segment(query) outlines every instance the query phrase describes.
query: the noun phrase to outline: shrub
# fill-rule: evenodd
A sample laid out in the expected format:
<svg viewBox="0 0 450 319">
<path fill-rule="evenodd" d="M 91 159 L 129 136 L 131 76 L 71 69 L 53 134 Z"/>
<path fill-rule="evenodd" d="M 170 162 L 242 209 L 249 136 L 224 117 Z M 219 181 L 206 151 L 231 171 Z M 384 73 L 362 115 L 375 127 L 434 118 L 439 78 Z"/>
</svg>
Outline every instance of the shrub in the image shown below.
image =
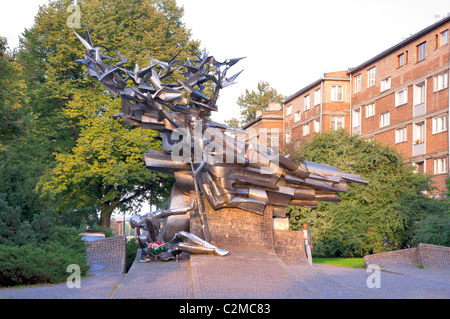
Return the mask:
<svg viewBox="0 0 450 319">
<path fill-rule="evenodd" d="M 320 202 L 317 209 L 313 210 L 296 207 L 289 207 L 288 212 L 292 229 L 299 229 L 304 221 L 310 225 L 313 242 L 313 255 L 325 257 L 359 257 L 369 254 L 395 250 L 411 245 L 411 240 L 414 235 L 413 226 L 415 222 L 429 215 L 441 213 L 442 209 L 439 202 L 424 195 L 424 191 L 432 190 L 431 177 L 423 174 L 415 174 L 402 157 L 395 149 L 377 142 L 367 141 L 341 130 L 318 134 L 310 141 L 299 146 L 293 145 L 287 147 L 292 159 L 297 162 L 308 161 L 334 166 L 342 172 L 358 174 L 365 180 L 369 181 L 368 185 L 351 184 L 348 192 L 339 194 L 341 201 L 337 203 Z"/>
<path fill-rule="evenodd" d="M 137 241 L 137 240 L 133 238 L 128 241 L 126 247 L 126 253 L 127 257 L 126 262 L 126 273 L 130 269 L 136 257 L 137 251 L 140 247 L 140 245 Z"/>
<path fill-rule="evenodd" d="M 13 285 L 43 283 L 55 283 L 64 281 L 68 278 L 67 268 L 71 263 L 80 266 L 81 275 L 85 275 L 89 268 L 87 264 L 86 247 L 78 234 L 79 232 L 76 228 L 57 225 L 54 216 L 54 211 L 48 210 L 34 215 L 31 221 L 22 220 L 20 209 L 9 207 L 0 195 L 0 285 L 9 286 Z"/>
<path fill-rule="evenodd" d="M 418 245 L 419 243 L 423 243 L 450 247 L 450 216 L 446 214 L 435 214 L 426 217 L 421 221 L 415 223 L 414 229 L 414 233 L 412 241 L 413 245 Z"/>
</svg>

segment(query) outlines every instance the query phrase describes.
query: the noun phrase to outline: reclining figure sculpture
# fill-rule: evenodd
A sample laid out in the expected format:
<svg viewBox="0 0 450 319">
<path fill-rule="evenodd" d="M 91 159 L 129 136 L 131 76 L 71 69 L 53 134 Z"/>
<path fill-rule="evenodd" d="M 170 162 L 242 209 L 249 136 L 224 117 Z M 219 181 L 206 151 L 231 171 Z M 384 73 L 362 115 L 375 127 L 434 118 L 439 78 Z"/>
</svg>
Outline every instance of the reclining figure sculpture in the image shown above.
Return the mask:
<svg viewBox="0 0 450 319">
<path fill-rule="evenodd" d="M 348 192 L 347 183 L 366 183 L 359 176 L 340 172 L 335 167 L 309 162 L 297 164 L 280 154 L 278 146 L 274 145 L 268 149 L 252 142 L 243 142 L 228 133 L 246 133 L 209 119 L 211 112 L 218 109 L 216 103 L 221 89 L 231 85 L 240 73 L 227 77 L 228 70 L 243 58 L 231 59 L 221 62 L 204 52 L 203 56 L 183 64 L 181 60 L 176 60 L 178 54 L 167 63 L 151 58 L 152 64 L 141 70 L 137 64 L 133 72 L 122 67 L 127 61 L 116 51 L 120 60 L 115 64 L 105 64 L 104 60 L 114 59 L 101 53 L 99 48 L 94 47 L 87 29 L 86 40 L 75 33 L 86 49 L 84 59 L 76 60 L 87 66 L 87 74 L 96 79 L 116 97 L 121 97 L 121 111 L 117 116 L 127 123 L 160 132 L 164 152 L 152 150 L 145 154 L 145 165 L 152 171 L 174 175 L 175 183 L 170 202 L 170 209 L 132 218 L 132 226 L 140 228 L 147 235 L 141 235 L 140 243 L 143 248 L 150 242 L 159 239 L 175 247 L 172 251 L 181 250 L 193 252 L 212 252 L 222 256 L 227 253 L 209 244 L 211 237 L 204 207 L 203 196 L 213 209 L 236 208 L 261 215 L 269 204 L 273 208 L 273 215 L 284 217 L 288 205 L 316 207 L 318 201 L 339 202 L 338 192 Z M 190 234 L 186 214 L 197 211 L 200 220 L 203 238 Z M 175 83 L 166 83 L 177 74 L 185 77 Z M 165 218 L 163 230 L 159 232 L 160 219 Z M 190 197 L 193 193 L 196 198 L 195 203 L 191 205 Z M 208 98 L 205 90 L 212 92 Z"/>
</svg>

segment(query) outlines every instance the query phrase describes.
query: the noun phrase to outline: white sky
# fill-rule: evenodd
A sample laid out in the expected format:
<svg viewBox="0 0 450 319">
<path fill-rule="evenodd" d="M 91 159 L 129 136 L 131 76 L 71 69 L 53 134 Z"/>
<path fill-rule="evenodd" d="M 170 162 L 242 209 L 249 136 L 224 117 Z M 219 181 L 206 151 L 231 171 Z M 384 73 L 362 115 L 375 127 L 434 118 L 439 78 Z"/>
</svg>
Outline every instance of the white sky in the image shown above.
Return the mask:
<svg viewBox="0 0 450 319">
<path fill-rule="evenodd" d="M 235 85 L 222 90 L 218 101 L 219 111 L 212 116 L 214 120 L 222 122 L 233 117 L 239 117 L 239 108 L 236 103 L 238 98 L 246 89 L 253 90 L 259 81 L 265 80 L 280 93 L 288 96 L 318 79 L 326 72 L 339 71 L 358 65 L 437 21 L 434 15 L 446 16 L 450 11 L 450 2 L 446 0 L 379 0 L 375 1 L 335 0 L 307 1 L 296 0 L 176 0 L 177 4 L 185 8 L 184 22 L 187 28 L 191 29 L 193 38 L 201 41 L 201 46 L 218 60 L 247 56 L 228 71 L 229 76 L 243 69 L 245 70 L 237 79 Z M 18 36 L 31 25 L 40 5 L 48 3 L 48 0 L 0 0 L 0 35 L 7 37 L 11 48 L 18 46 Z"/>
</svg>

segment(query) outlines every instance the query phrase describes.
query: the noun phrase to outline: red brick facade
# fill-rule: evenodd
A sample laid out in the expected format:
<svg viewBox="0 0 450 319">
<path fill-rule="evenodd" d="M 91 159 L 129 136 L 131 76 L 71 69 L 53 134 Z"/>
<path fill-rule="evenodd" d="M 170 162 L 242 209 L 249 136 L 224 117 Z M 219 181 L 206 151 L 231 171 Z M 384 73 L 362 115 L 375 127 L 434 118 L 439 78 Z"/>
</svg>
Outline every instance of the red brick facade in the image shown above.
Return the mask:
<svg viewBox="0 0 450 319">
<path fill-rule="evenodd" d="M 284 109 L 286 138 L 287 142 L 300 142 L 308 140 L 315 134 L 333 129 L 342 128 L 349 130 L 350 124 L 350 78 L 345 71 L 338 72 L 326 73 L 322 78 L 302 89 L 288 98 L 284 102 Z"/>
<path fill-rule="evenodd" d="M 342 127 L 354 134 L 359 134 L 363 138 L 376 140 L 394 147 L 419 171 L 434 175 L 433 179 L 438 189 L 435 194 L 440 195 L 446 192 L 445 182 L 448 176 L 449 166 L 449 136 L 448 132 L 449 104 L 449 59 L 450 47 L 449 42 L 450 15 L 360 65 L 347 71 L 327 73 L 320 79 L 287 98 L 284 102 L 284 131 L 287 142 L 302 142 L 319 133 Z M 342 86 L 342 97 L 336 90 L 336 86 Z M 317 90 L 321 92 L 319 96 Z"/>
<path fill-rule="evenodd" d="M 363 138 L 372 139 L 394 146 L 413 165 L 417 166 L 417 170 L 434 175 L 433 179 L 438 188 L 437 195 L 446 192 L 445 181 L 448 176 L 449 137 L 448 132 L 449 92 L 448 78 L 449 74 L 449 39 L 450 17 L 447 17 L 355 68 L 349 70 L 348 74 L 351 78 L 351 112 L 352 120 L 351 133 L 360 134 Z"/>
</svg>

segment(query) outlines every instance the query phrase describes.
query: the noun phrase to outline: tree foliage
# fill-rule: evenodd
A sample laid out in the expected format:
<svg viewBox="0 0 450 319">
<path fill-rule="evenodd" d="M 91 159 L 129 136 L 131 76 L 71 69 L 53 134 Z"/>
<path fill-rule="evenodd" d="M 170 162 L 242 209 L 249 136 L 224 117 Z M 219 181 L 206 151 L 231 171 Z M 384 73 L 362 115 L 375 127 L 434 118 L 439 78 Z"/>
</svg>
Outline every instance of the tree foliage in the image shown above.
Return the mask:
<svg viewBox="0 0 450 319">
<path fill-rule="evenodd" d="M 114 100 L 100 85 L 85 74 L 84 66 L 74 61 L 82 58 L 85 49 L 67 23 L 70 14 L 66 8 L 73 2 L 69 0 L 56 0 L 40 8 L 33 26 L 24 32 L 19 56 L 27 80 L 27 93 L 30 98 L 30 107 L 35 117 L 33 133 L 42 143 L 42 159 L 47 162 L 48 173 L 41 181 L 40 186 L 55 198 L 59 210 L 99 208 L 101 212 L 101 225 L 108 226 L 111 213 L 116 208 L 124 210 L 137 207 L 142 200 L 160 198 L 170 186 L 170 180 L 158 174 L 149 172 L 144 166 L 143 155 L 150 148 L 158 149 L 159 144 L 154 133 L 146 130 L 136 130 L 113 117 L 119 110 L 120 101 Z M 129 59 L 128 64 L 134 68 L 135 63 L 144 68 L 151 63 L 150 57 L 167 62 L 177 54 L 180 59 L 193 56 L 198 50 L 198 42 L 190 40 L 190 34 L 181 21 L 183 10 L 177 6 L 174 0 L 98 0 L 76 2 L 80 7 L 82 28 L 75 31 L 84 35 L 84 26 L 88 27 L 95 46 L 100 47 L 105 54 L 112 57 L 117 57 L 116 49 L 124 57 Z"/>
<path fill-rule="evenodd" d="M 399 153 L 388 146 L 375 142 L 369 142 L 341 130 L 316 135 L 313 140 L 299 147 L 290 146 L 292 158 L 298 161 L 306 160 L 333 166 L 344 172 L 358 174 L 365 180 L 370 181 L 368 186 L 356 184 L 351 185 L 348 192 L 340 195 L 341 203 L 320 203 L 317 210 L 300 209 L 292 207 L 289 209 L 292 227 L 299 228 L 302 222 L 309 221 L 315 242 L 314 248 L 317 255 L 328 256 L 361 256 L 371 253 L 377 253 L 401 248 L 412 243 L 412 230 L 415 223 L 426 216 L 442 213 L 442 207 L 440 203 L 426 195 L 432 188 L 430 176 L 414 173 Z"/>
<path fill-rule="evenodd" d="M 88 268 L 86 257 L 86 246 L 78 234 L 78 230 L 74 228 L 61 226 L 58 221 L 53 210 L 48 209 L 34 215 L 30 221 L 24 218 L 19 207 L 10 206 L 5 200 L 5 195 L 0 193 L 0 285 L 8 286 L 22 284 L 51 283 L 62 282 L 67 279 L 67 265 L 76 264 L 80 266 L 81 274 L 86 275 Z"/>
<path fill-rule="evenodd" d="M 255 119 L 256 115 L 256 111 L 261 110 L 266 110 L 270 103 L 282 103 L 284 99 L 283 95 L 279 94 L 276 89 L 272 88 L 268 82 L 264 81 L 260 81 L 257 85 L 257 91 L 252 90 L 251 93 L 247 88 L 244 94 L 239 97 L 237 103 L 240 107 L 241 111 L 241 125 L 245 125 Z M 231 124 L 235 124 L 234 122 Z"/>
<path fill-rule="evenodd" d="M 19 135 L 24 128 L 24 118 L 26 114 L 25 109 L 24 111 L 26 101 L 25 90 L 25 83 L 22 77 L 22 67 L 15 61 L 13 56 L 8 50 L 7 40 L 0 36 L 0 151 L 4 150 L 6 144 Z"/>
</svg>

